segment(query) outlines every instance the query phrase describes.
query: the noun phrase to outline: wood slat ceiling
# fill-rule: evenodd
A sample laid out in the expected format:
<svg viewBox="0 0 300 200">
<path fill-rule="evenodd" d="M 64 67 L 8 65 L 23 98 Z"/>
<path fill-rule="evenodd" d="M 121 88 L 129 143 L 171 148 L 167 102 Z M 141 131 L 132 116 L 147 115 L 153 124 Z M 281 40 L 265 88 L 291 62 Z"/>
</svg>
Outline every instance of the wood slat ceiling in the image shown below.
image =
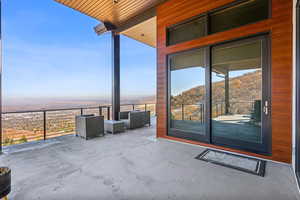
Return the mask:
<svg viewBox="0 0 300 200">
<path fill-rule="evenodd" d="M 94 18 L 103 22 L 110 22 L 116 26 L 120 26 L 128 20 L 133 17 L 137 15 L 142 13 L 148 9 L 154 7 L 160 3 L 164 2 L 165 0 L 54 0 L 57 2 L 74 9 L 78 11 Z M 118 1 L 115 4 L 114 1 Z"/>
<path fill-rule="evenodd" d="M 149 19 L 130 28 L 122 32 L 120 33 L 126 36 L 153 47 L 156 47 L 156 17 L 153 17 Z"/>
</svg>

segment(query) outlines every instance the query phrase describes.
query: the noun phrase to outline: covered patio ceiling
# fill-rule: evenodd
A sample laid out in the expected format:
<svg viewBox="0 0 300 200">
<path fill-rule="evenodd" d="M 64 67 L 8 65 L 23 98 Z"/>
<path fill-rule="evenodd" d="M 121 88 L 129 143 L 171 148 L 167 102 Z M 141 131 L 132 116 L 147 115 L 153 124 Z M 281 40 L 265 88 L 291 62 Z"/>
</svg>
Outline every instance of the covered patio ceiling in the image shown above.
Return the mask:
<svg viewBox="0 0 300 200">
<path fill-rule="evenodd" d="M 116 31 L 129 37 L 154 47 L 156 46 L 156 14 L 155 7 L 159 4 L 164 2 L 166 0 L 55 0 L 55 1 L 100 21 L 112 24 L 117 27 Z"/>
<path fill-rule="evenodd" d="M 125 31 L 120 32 L 120 33 L 138 41 L 149 45 L 153 47 L 156 47 L 156 17 L 153 17 L 143 22 L 125 30 Z"/>
</svg>

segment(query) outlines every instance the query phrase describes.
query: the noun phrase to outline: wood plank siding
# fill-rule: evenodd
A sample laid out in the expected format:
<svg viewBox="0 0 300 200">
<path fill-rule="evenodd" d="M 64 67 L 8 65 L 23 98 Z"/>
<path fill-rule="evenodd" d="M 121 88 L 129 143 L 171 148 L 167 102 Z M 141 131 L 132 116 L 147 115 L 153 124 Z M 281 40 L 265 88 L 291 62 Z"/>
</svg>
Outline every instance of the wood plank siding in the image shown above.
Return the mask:
<svg viewBox="0 0 300 200">
<path fill-rule="evenodd" d="M 269 159 L 282 162 L 291 163 L 292 157 L 292 28 L 292 0 L 272 0 L 272 18 L 253 24 L 247 25 L 193 40 L 170 46 L 166 46 L 166 28 L 200 14 L 225 5 L 235 1 L 231 0 L 170 0 L 157 7 L 157 137 L 164 138 L 226 150 Z M 214 44 L 224 41 L 245 37 L 266 32 L 270 32 L 271 44 L 271 71 L 272 103 L 272 156 L 264 156 L 253 153 L 246 152 L 188 140 L 167 136 L 167 67 L 166 58 L 168 54 L 203 46 Z"/>
</svg>

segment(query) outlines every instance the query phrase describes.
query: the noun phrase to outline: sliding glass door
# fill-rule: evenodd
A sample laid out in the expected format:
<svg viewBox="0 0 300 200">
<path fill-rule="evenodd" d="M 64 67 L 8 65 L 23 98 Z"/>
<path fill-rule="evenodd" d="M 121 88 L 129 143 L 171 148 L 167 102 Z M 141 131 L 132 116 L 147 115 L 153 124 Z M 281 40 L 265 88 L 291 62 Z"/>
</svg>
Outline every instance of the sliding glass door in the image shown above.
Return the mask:
<svg viewBox="0 0 300 200">
<path fill-rule="evenodd" d="M 211 70 L 211 86 L 212 84 L 211 96 L 212 104 L 211 127 L 212 142 L 216 144 L 229 146 L 256 152 L 269 152 L 268 140 L 270 132 L 269 121 L 271 114 L 269 88 L 269 72 L 267 40 L 264 36 L 259 38 L 243 40 L 220 45 L 213 46 L 211 50 L 212 63 Z"/>
<path fill-rule="evenodd" d="M 195 50 L 176 54 L 169 57 L 169 125 L 170 135 L 190 139 L 201 141 L 207 141 L 206 122 L 205 116 L 206 106 L 206 81 L 207 61 L 206 57 L 207 53 L 207 48 L 203 48 Z"/>
<path fill-rule="evenodd" d="M 169 135 L 194 140 L 265 154 L 270 153 L 271 124 L 270 122 L 271 110 L 270 87 L 270 77 L 268 43 L 268 38 L 264 36 L 221 44 L 169 56 Z"/>
</svg>

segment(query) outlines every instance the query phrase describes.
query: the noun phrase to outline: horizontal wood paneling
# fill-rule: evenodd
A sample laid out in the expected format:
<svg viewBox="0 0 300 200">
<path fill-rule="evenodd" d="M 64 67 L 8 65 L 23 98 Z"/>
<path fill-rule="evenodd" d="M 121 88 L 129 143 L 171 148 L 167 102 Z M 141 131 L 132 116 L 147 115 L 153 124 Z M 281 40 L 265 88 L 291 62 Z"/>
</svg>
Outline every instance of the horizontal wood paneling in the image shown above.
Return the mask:
<svg viewBox="0 0 300 200">
<path fill-rule="evenodd" d="M 233 0 L 169 0 L 157 8 L 157 105 L 157 136 L 179 141 L 222 149 L 245 154 L 283 162 L 290 163 L 292 154 L 292 73 L 292 1 L 282 0 L 272 0 L 272 18 L 267 20 L 226 31 L 190 41 L 166 47 L 166 28 L 171 25 L 175 24 L 208 11 L 235 1 Z M 272 78 L 271 82 L 272 86 L 272 156 L 264 156 L 252 153 L 187 140 L 167 136 L 167 68 L 166 57 L 168 54 L 199 47 L 213 44 L 228 40 L 245 37 L 269 31 L 271 40 L 271 50 Z"/>
<path fill-rule="evenodd" d="M 80 12 L 99 20 L 103 22 L 109 22 L 117 26 L 120 26 L 128 20 L 142 13 L 148 9 L 153 7 L 166 0 L 119 0 L 118 3 L 113 3 L 113 0 L 54 0 L 64 5 L 79 11 Z"/>
</svg>

